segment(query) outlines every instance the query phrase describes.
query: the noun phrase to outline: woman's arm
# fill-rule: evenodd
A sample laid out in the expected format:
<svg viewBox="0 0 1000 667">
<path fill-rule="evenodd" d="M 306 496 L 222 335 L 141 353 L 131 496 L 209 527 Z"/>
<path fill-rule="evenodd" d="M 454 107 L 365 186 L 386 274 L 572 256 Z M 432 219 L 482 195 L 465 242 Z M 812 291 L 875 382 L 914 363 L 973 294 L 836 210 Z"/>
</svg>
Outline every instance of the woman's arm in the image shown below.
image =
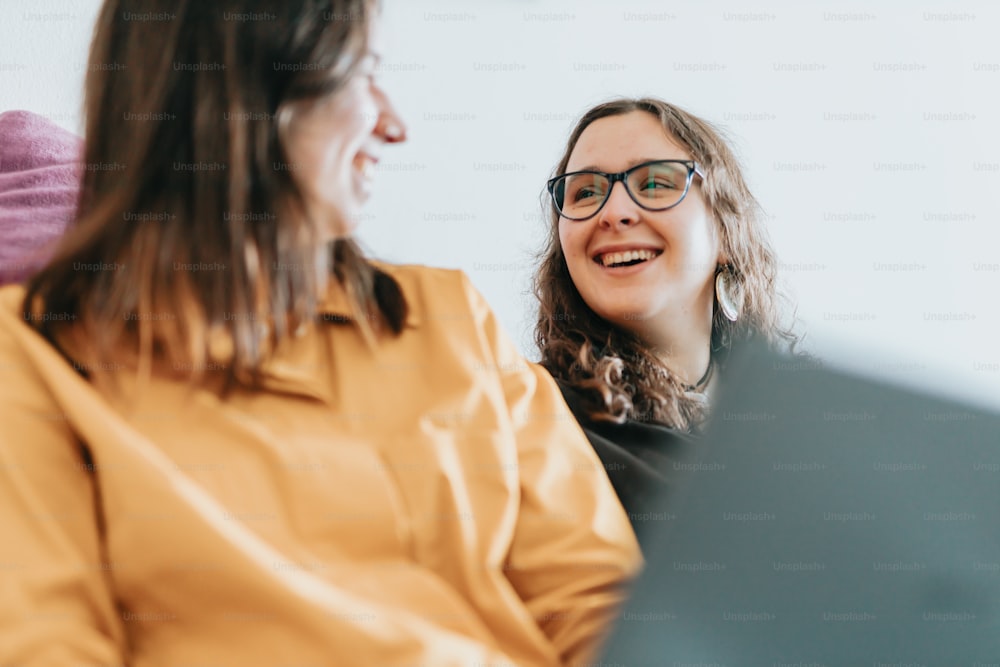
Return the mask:
<svg viewBox="0 0 1000 667">
<path fill-rule="evenodd" d="M 641 558 L 633 531 L 603 468 L 549 374 L 539 366 L 527 363 L 499 326 L 485 301 L 466 280 L 469 298 L 501 377 L 517 439 L 521 485 L 521 506 L 514 540 L 507 564 L 507 575 L 541 628 L 550 639 L 565 665 L 582 664 L 593 658 L 625 595 L 624 587 L 639 570 Z"/>
<path fill-rule="evenodd" d="M 93 475 L 68 424 L 26 362 L 19 360 L 10 341 L 0 334 L 0 552 L 0 665 L 119 665 L 123 663 L 124 629 L 106 580 L 109 565 L 101 551 L 99 504 Z"/>
</svg>

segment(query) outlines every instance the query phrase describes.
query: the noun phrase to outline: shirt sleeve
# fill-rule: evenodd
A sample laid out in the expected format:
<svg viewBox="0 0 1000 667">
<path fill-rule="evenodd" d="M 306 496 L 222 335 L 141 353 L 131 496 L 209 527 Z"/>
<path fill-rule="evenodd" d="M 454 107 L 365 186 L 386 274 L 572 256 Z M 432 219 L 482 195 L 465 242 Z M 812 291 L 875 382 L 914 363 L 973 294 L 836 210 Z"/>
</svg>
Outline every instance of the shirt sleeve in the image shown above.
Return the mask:
<svg viewBox="0 0 1000 667">
<path fill-rule="evenodd" d="M 465 278 L 466 291 L 501 379 L 517 442 L 521 493 L 520 511 L 507 564 L 508 578 L 566 665 L 584 665 L 594 658 L 625 597 L 626 587 L 642 565 L 639 547 L 627 517 L 600 462 L 563 399 L 556 383 L 541 366 L 526 361 L 499 325 L 485 301 Z"/>
<path fill-rule="evenodd" d="M 65 419 L 41 384 L 0 330 L 0 536 L 0 664 L 27 667 L 35 665 L 114 665 L 123 663 L 123 626 L 105 578 L 108 566 L 102 557 L 97 502 L 91 472 Z"/>
</svg>

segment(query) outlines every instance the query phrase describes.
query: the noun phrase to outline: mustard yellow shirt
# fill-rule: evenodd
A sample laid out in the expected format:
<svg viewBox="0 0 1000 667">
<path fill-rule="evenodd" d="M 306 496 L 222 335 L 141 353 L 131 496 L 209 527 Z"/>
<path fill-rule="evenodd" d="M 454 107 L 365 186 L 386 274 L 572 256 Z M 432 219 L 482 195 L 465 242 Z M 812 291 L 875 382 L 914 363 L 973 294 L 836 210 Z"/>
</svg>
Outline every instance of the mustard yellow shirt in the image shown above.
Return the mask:
<svg viewBox="0 0 1000 667">
<path fill-rule="evenodd" d="M 352 322 L 324 322 L 280 349 L 265 370 L 264 391 L 238 391 L 227 400 L 172 380 L 155 378 L 142 390 L 135 383 L 118 399 L 99 394 L 67 360 L 22 321 L 20 286 L 0 291 L 0 665 L 201 666 L 320 666 L 495 667 L 576 664 L 590 660 L 640 563 L 638 545 L 604 471 L 548 374 L 523 359 L 461 272 L 415 267 L 384 267 L 400 283 L 411 310 L 403 334 L 369 347 Z M 334 286 L 321 311 L 347 318 L 344 295 Z"/>
</svg>

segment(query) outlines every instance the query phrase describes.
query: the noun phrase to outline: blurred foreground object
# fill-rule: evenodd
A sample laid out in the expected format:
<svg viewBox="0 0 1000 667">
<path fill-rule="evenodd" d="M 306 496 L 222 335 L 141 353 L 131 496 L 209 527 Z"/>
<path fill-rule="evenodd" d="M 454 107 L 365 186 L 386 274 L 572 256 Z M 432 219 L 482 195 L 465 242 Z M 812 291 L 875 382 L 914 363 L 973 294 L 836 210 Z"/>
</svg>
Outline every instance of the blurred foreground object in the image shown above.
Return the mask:
<svg viewBox="0 0 1000 667">
<path fill-rule="evenodd" d="M 825 368 L 818 360 L 780 357 L 748 347 L 733 364 L 704 443 L 673 464 L 667 495 L 646 520 L 657 523 L 656 538 L 647 554 L 649 565 L 620 621 L 603 660 L 632 667 L 669 664 L 740 665 L 966 665 L 995 663 L 1000 653 L 1000 528 L 995 515 L 1000 502 L 1000 416 L 980 409 Z"/>
</svg>

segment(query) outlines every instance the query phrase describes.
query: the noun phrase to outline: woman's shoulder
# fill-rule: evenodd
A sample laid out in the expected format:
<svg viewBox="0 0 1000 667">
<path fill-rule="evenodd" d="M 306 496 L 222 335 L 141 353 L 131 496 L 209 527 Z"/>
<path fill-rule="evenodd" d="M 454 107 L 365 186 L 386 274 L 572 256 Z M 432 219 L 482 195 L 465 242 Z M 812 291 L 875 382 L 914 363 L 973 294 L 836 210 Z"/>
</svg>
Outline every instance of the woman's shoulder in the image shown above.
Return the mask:
<svg viewBox="0 0 1000 667">
<path fill-rule="evenodd" d="M 5 285 L 0 286 L 0 307 L 6 308 L 8 304 L 19 303 L 23 298 L 25 291 L 24 285 L 16 283 Z"/>
<path fill-rule="evenodd" d="M 587 434 L 598 436 L 615 447 L 627 451 L 640 458 L 648 458 L 655 462 L 674 448 L 683 446 L 696 440 L 695 436 L 660 423 L 632 418 L 619 422 L 593 419 L 590 415 L 591 403 L 585 395 L 585 390 L 557 378 L 556 382 L 569 408 Z"/>
<path fill-rule="evenodd" d="M 380 261 L 371 261 L 372 265 L 398 282 L 401 286 L 412 290 L 427 291 L 433 293 L 444 287 L 458 288 L 468 279 L 464 272 L 458 269 L 453 269 L 416 264 L 399 264 Z"/>
<path fill-rule="evenodd" d="M 581 389 L 559 380 L 556 381 L 566 401 L 599 458 L 616 492 L 632 523 L 641 544 L 645 545 L 650 526 L 646 522 L 649 513 L 660 511 L 663 495 L 675 475 L 674 464 L 688 456 L 696 441 L 695 437 L 660 424 L 631 419 L 620 423 L 594 420 L 588 416 L 588 403 Z"/>
<path fill-rule="evenodd" d="M 408 306 L 416 319 L 435 319 L 454 322 L 461 319 L 480 318 L 489 311 L 489 306 L 473 285 L 470 279 L 462 270 L 436 267 L 414 264 L 395 264 L 372 261 L 373 266 L 396 281 L 402 291 Z"/>
<path fill-rule="evenodd" d="M 41 337 L 37 331 L 26 322 L 22 307 L 25 291 L 24 287 L 18 284 L 0 287 L 0 383 L 24 387 L 34 375 L 33 370 L 47 365 L 72 372 L 72 368 L 59 353 Z M 38 317 L 59 317 L 57 313 L 41 313 Z"/>
<path fill-rule="evenodd" d="M 0 348 L 6 348 L 19 329 L 28 328 L 20 313 L 25 293 L 24 287 L 18 283 L 0 287 Z"/>
</svg>

